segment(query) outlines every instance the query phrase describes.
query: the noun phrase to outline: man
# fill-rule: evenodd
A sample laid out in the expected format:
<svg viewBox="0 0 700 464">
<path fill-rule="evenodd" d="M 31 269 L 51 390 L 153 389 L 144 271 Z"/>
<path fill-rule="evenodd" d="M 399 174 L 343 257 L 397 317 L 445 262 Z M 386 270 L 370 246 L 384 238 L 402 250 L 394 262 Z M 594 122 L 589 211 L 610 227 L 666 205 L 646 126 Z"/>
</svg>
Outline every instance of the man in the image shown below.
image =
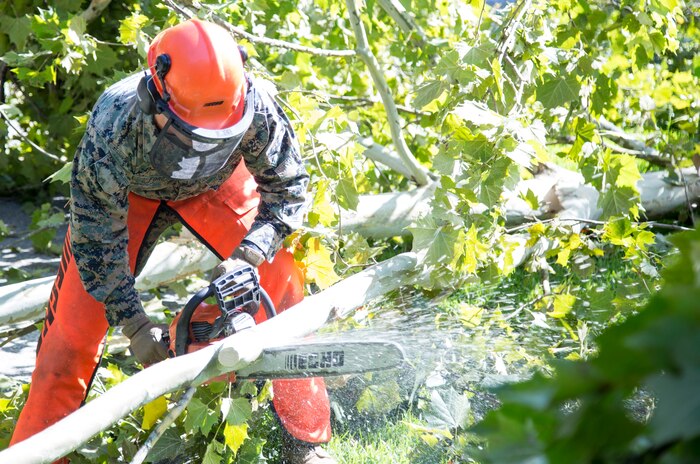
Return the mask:
<svg viewBox="0 0 700 464">
<path fill-rule="evenodd" d="M 280 249 L 283 239 L 302 223 L 308 179 L 290 123 L 272 97 L 244 72 L 242 56 L 232 36 L 220 26 L 194 19 L 165 30 L 155 38 L 148 51 L 149 72 L 129 77 L 110 87 L 97 101 L 73 163 L 71 186 L 71 220 L 59 271 L 48 305 L 46 319 L 37 350 L 37 361 L 28 398 L 15 429 L 11 443 L 16 443 L 40 431 L 77 409 L 83 403 L 103 351 L 105 333 L 110 326 L 121 326 L 137 359 L 146 365 L 166 358 L 166 348 L 161 338 L 166 326 L 154 324 L 145 314 L 133 280 L 146 261 L 160 233 L 179 220 L 223 261 L 214 272 L 216 277 L 244 261 L 259 268 L 261 283 L 280 312 L 303 299 L 303 280 L 290 252 Z M 329 403 L 323 379 L 274 380 L 274 407 L 288 435 L 283 453 L 287 463 L 336 463 L 318 444 L 330 440 Z"/>
</svg>

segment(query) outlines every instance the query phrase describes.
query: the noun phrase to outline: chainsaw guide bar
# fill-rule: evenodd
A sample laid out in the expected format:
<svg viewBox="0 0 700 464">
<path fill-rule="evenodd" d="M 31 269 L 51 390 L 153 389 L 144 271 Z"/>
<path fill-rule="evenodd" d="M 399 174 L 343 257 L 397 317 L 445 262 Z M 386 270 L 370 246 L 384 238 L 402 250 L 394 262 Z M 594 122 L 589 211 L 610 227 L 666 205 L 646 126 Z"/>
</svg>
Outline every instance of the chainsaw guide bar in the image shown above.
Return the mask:
<svg viewBox="0 0 700 464">
<path fill-rule="evenodd" d="M 327 342 L 308 342 L 265 349 L 257 360 L 235 373 L 238 379 L 273 379 L 335 376 L 362 373 L 401 367 L 405 360 L 405 355 L 401 346 L 394 342 L 386 341 Z"/>
</svg>

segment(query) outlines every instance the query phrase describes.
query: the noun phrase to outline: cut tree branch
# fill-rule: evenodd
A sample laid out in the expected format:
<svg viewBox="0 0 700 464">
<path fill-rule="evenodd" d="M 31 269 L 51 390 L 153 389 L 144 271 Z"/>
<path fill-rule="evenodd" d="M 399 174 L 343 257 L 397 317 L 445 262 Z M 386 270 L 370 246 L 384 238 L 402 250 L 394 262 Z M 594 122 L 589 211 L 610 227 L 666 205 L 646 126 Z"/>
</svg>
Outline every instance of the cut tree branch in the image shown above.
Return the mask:
<svg viewBox="0 0 700 464">
<path fill-rule="evenodd" d="M 257 36 L 249 33 L 240 27 L 234 26 L 219 16 L 212 14 L 212 21 L 218 24 L 226 29 L 235 36 L 244 38 L 252 43 L 258 43 L 270 46 L 321 56 L 349 57 L 357 55 L 354 50 L 330 50 L 304 46 L 284 41 Z M 164 0 L 165 3 L 176 12 L 189 19 L 196 17 L 195 15 L 184 7 L 176 3 L 172 0 Z"/>
<path fill-rule="evenodd" d="M 541 221 L 556 217 L 560 222 L 589 223 L 596 224 L 602 212 L 598 206 L 599 192 L 589 185 L 584 184 L 580 174 L 553 166 L 531 179 L 520 182 L 515 190 L 506 193 L 506 224 L 512 227 L 528 222 Z M 356 211 L 341 210 L 341 221 L 344 233 L 357 233 L 368 238 L 386 238 L 410 234 L 407 227 L 430 213 L 436 185 L 432 183 L 410 191 L 360 196 Z M 211 269 L 218 263 L 218 259 L 198 245 L 182 246 L 169 242 L 165 242 L 158 247 L 137 280 L 137 288 L 143 290 L 180 279 L 190 274 Z M 49 297 L 54 277 L 48 277 L 0 287 L 0 325 L 38 319 L 42 316 L 44 306 Z M 666 172 L 645 172 L 638 184 L 644 216 L 649 220 L 665 217 L 686 205 L 687 201 L 684 187 L 670 181 Z M 694 202 L 700 201 L 700 178 L 694 168 L 684 168 L 683 173 L 686 179 L 689 198 Z M 541 205 L 538 210 L 534 210 L 518 195 L 531 189 Z M 679 226 L 645 222 L 651 227 L 673 230 L 681 230 Z"/>
<path fill-rule="evenodd" d="M 411 252 L 396 256 L 339 282 L 328 289 L 311 296 L 266 322 L 235 334 L 201 350 L 157 363 L 120 383 L 71 414 L 43 431 L 0 452 L 0 462 L 16 464 L 39 464 L 50 463 L 76 449 L 89 440 L 138 408 L 169 392 L 185 387 L 196 386 L 216 376 L 239 370 L 257 359 L 263 349 L 290 343 L 316 331 L 330 321 L 344 318 L 357 308 L 401 286 L 410 284 L 416 274 L 417 256 Z"/>
<path fill-rule="evenodd" d="M 393 140 L 399 155 L 408 169 L 412 173 L 411 178 L 420 186 L 425 186 L 430 180 L 428 171 L 418 163 L 407 145 L 402 133 L 400 118 L 389 88 L 377 59 L 373 54 L 370 49 L 365 30 L 361 19 L 359 10 L 354 0 L 346 0 L 349 17 L 357 42 L 357 54 L 369 69 L 371 76 L 384 104 Z"/>
</svg>

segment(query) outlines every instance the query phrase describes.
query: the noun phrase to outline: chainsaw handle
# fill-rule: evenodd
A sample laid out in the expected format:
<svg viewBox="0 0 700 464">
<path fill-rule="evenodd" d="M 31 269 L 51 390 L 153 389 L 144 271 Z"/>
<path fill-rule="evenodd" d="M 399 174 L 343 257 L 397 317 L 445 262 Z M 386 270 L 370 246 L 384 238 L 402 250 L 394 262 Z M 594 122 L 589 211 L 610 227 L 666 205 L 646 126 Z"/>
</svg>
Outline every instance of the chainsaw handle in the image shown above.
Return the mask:
<svg viewBox="0 0 700 464">
<path fill-rule="evenodd" d="M 263 306 L 268 320 L 277 315 L 275 307 L 268 293 L 260 285 L 261 305 Z"/>
<path fill-rule="evenodd" d="M 205 300 L 209 297 L 214 295 L 215 291 L 213 284 L 201 289 L 188 301 L 181 313 L 177 325 L 175 345 L 175 355 L 180 356 L 186 354 L 189 336 L 189 328 L 192 317 L 196 308 Z"/>
</svg>

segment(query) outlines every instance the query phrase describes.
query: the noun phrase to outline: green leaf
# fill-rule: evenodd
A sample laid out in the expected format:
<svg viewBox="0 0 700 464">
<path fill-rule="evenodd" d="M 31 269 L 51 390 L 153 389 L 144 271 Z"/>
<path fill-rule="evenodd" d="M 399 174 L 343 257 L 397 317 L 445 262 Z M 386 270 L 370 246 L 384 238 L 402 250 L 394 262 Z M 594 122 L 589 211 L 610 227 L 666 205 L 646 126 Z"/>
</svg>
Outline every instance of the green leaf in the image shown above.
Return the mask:
<svg viewBox="0 0 700 464">
<path fill-rule="evenodd" d="M 626 215 L 630 214 L 635 219 L 638 215 L 638 209 L 639 195 L 637 191 L 630 187 L 623 187 L 612 186 L 599 198 L 598 205 L 603 211 L 603 217 L 608 218 L 614 216 Z"/>
<path fill-rule="evenodd" d="M 10 38 L 10 41 L 15 45 L 17 50 L 24 50 L 28 39 L 32 32 L 30 19 L 24 16 L 20 17 L 12 17 L 1 15 L 0 18 L 0 27 L 3 33 L 7 34 Z"/>
<path fill-rule="evenodd" d="M 205 454 L 201 464 L 221 464 L 222 460 L 222 457 L 220 453 L 224 451 L 224 445 L 213 439 L 207 446 Z"/>
<path fill-rule="evenodd" d="M 464 270 L 470 273 L 476 273 L 481 261 L 485 259 L 489 250 L 488 246 L 480 241 L 478 235 L 478 231 L 476 225 L 472 224 L 466 234 L 464 234 L 463 247 L 462 255 L 464 256 Z"/>
<path fill-rule="evenodd" d="M 258 394 L 258 390 L 254 381 L 240 381 L 240 389 L 239 391 L 240 395 L 244 396 L 248 395 L 253 397 Z"/>
<path fill-rule="evenodd" d="M 45 179 L 45 180 L 51 182 L 59 182 L 63 184 L 67 184 L 70 182 L 72 171 L 72 162 L 67 163 L 65 165 Z"/>
<path fill-rule="evenodd" d="M 412 252 L 422 252 L 427 250 L 426 256 L 426 260 L 433 264 L 440 264 L 446 266 L 453 262 L 454 258 L 458 253 L 457 249 L 458 243 L 458 232 L 455 227 L 445 222 L 436 220 L 435 216 L 428 216 L 418 222 L 415 226 L 409 227 L 410 232 L 414 235 Z"/>
<path fill-rule="evenodd" d="M 132 45 L 137 43 L 137 40 L 142 27 L 146 25 L 149 21 L 148 17 L 138 13 L 133 13 L 132 15 L 125 18 L 121 23 L 119 27 L 119 34 L 120 32 L 119 41 L 123 44 Z"/>
<path fill-rule="evenodd" d="M 539 200 L 536 195 L 532 190 L 528 188 L 527 192 L 520 192 L 520 198 L 524 200 L 532 210 L 537 210 L 539 207 Z"/>
<path fill-rule="evenodd" d="M 402 400 L 400 393 L 400 388 L 398 384 L 394 379 L 385 383 L 377 384 L 373 384 L 364 389 L 356 403 L 357 410 L 361 412 L 366 412 L 385 413 L 390 411 L 400 404 Z"/>
<path fill-rule="evenodd" d="M 252 416 L 252 406 L 250 401 L 246 398 L 233 398 L 235 399 L 226 398 L 223 400 L 230 400 L 230 406 L 226 418 L 227 423 L 231 425 L 241 425 L 246 423 Z"/>
<path fill-rule="evenodd" d="M 321 179 L 316 183 L 314 196 L 309 215 L 309 222 L 312 227 L 318 224 L 326 226 L 332 225 L 336 217 L 336 213 L 331 203 L 329 202 L 327 193 L 328 193 L 330 182 L 326 179 Z"/>
<path fill-rule="evenodd" d="M 339 180 L 337 185 L 336 192 L 338 203 L 344 208 L 351 211 L 356 211 L 359 203 L 359 195 L 355 186 L 354 179 L 351 177 L 346 176 Z"/>
<path fill-rule="evenodd" d="M 417 90 L 415 99 L 413 101 L 414 108 L 421 109 L 439 97 L 446 90 L 446 83 L 442 80 L 433 80 L 423 85 Z"/>
<path fill-rule="evenodd" d="M 552 302 L 552 311 L 547 313 L 550 316 L 554 318 L 562 318 L 568 314 L 573 308 L 576 298 L 575 296 L 567 293 L 555 295 Z"/>
<path fill-rule="evenodd" d="M 49 51 L 44 50 L 40 52 L 35 53 L 33 52 L 19 53 L 12 51 L 8 52 L 0 58 L 8 65 L 12 67 L 31 66 L 31 65 L 35 59 L 53 54 Z M 23 72 L 29 72 L 29 70 Z"/>
<path fill-rule="evenodd" d="M 268 461 L 263 452 L 267 440 L 262 438 L 253 436 L 246 440 L 244 442 L 237 454 L 237 464 L 263 464 L 268 462 Z"/>
<path fill-rule="evenodd" d="M 549 77 L 536 87 L 536 97 L 546 108 L 550 109 L 565 105 L 567 103 L 579 98 L 580 84 L 574 75 L 567 77 Z"/>
<path fill-rule="evenodd" d="M 630 246 L 632 242 L 631 235 L 633 231 L 630 220 L 626 218 L 615 218 L 610 220 L 605 224 L 603 238 L 607 240 L 614 245 L 621 246 Z"/>
<path fill-rule="evenodd" d="M 468 422 L 469 414 L 471 407 L 469 399 L 465 394 L 458 393 L 454 388 L 450 388 L 441 392 L 437 390 L 431 390 L 431 398 L 430 409 L 426 419 L 429 425 L 440 428 L 452 430 L 466 427 Z"/>
<path fill-rule="evenodd" d="M 180 454 L 184 450 L 186 442 L 181 437 L 179 432 L 173 427 L 171 427 L 165 431 L 165 432 L 158 440 L 151 451 L 148 456 L 148 461 L 155 463 L 159 461 L 166 461 L 174 458 Z"/>
<path fill-rule="evenodd" d="M 29 237 L 35 250 L 38 252 L 43 252 L 48 250 L 52 241 L 56 235 L 56 230 L 52 228 L 47 229 L 42 229 L 36 232 L 32 233 Z"/>
<path fill-rule="evenodd" d="M 492 42 L 486 42 L 474 47 L 471 47 L 462 60 L 464 64 L 474 65 L 483 68 L 488 67 L 489 61 L 493 56 L 497 46 Z"/>
<path fill-rule="evenodd" d="M 451 50 L 444 54 L 443 54 L 434 71 L 439 75 L 443 75 L 455 80 L 466 79 L 473 75 L 473 71 L 466 70 L 460 58 L 459 53 L 455 50 Z"/>
<path fill-rule="evenodd" d="M 499 99 L 502 103 L 504 100 L 503 85 L 503 81 L 501 65 L 497 58 L 493 58 L 491 62 L 491 68 Z"/>
<path fill-rule="evenodd" d="M 184 424 L 187 430 L 198 431 L 207 437 L 211 429 L 218 421 L 218 413 L 210 410 L 202 401 L 197 398 L 193 398 L 186 408 L 187 414 Z"/>
</svg>

